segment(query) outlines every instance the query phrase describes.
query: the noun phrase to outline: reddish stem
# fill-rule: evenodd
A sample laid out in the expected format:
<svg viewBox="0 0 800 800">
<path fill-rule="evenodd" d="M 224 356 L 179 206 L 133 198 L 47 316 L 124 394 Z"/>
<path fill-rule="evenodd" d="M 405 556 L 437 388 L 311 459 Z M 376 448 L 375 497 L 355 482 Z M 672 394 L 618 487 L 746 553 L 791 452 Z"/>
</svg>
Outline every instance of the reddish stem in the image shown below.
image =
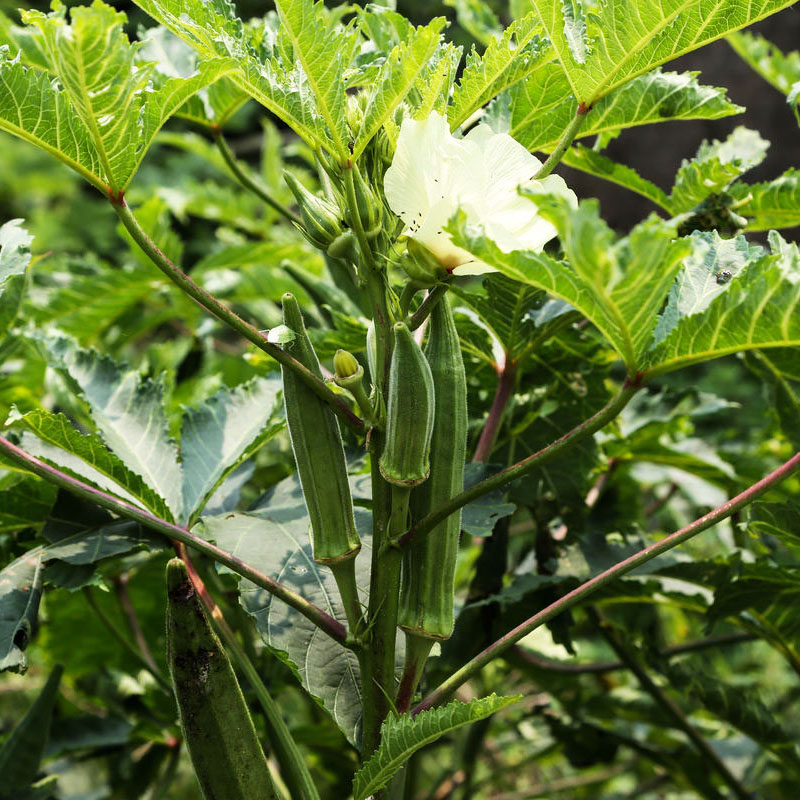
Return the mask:
<svg viewBox="0 0 800 800">
<path fill-rule="evenodd" d="M 715 524 L 725 519 L 789 476 L 800 467 L 800 451 L 781 466 L 764 478 L 730 500 L 681 529 L 614 565 L 565 595 L 516 627 L 485 649 L 447 679 L 412 710 L 413 715 L 437 705 L 487 664 L 528 634 L 566 610 L 574 606 L 602 587 L 646 562 L 679 545 Z"/>
<path fill-rule="evenodd" d="M 499 372 L 499 380 L 493 402 L 473 457 L 474 462 L 487 462 L 493 449 L 496 438 L 505 410 L 512 395 L 516 376 L 516 363 L 507 359 L 504 366 Z"/>
</svg>

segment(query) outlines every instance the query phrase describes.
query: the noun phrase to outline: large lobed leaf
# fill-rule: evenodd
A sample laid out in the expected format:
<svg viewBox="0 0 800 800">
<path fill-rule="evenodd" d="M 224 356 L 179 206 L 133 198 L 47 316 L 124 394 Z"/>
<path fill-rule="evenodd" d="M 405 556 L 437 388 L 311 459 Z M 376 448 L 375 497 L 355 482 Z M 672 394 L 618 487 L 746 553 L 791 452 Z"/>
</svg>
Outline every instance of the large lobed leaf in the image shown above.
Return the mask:
<svg viewBox="0 0 800 800">
<path fill-rule="evenodd" d="M 0 103 L 0 127 L 41 147 L 70 166 L 101 191 L 124 192 L 160 127 L 189 97 L 233 68 L 233 60 L 208 59 L 186 78 L 163 78 L 154 72 L 153 65 L 136 60 L 136 46 L 131 45 L 122 29 L 127 17 L 99 0 L 91 6 L 73 8 L 68 24 L 65 8 L 58 2 L 50 14 L 34 11 L 23 12 L 23 20 L 29 24 L 27 38 L 35 44 L 35 55 L 43 60 L 45 69 L 3 56 L 0 62 L 0 82 L 4 89 Z"/>
<path fill-rule="evenodd" d="M 21 226 L 22 220 L 12 220 L 0 226 L 0 337 L 4 334 L 16 317 L 22 300 L 26 273 L 31 260 L 30 249 L 32 238 Z"/>
<path fill-rule="evenodd" d="M 281 384 L 279 377 L 255 380 L 232 389 L 225 387 L 199 406 L 185 410 L 182 424 L 181 449 L 184 480 L 183 485 L 183 518 L 187 519 L 200 510 L 207 499 L 240 462 L 283 428 L 283 421 L 275 417 L 279 407 Z"/>
<path fill-rule="evenodd" d="M 800 347 L 800 254 L 795 244 L 788 244 L 774 231 L 769 238 L 771 253 L 765 255 L 760 248 L 749 247 L 743 239 L 723 240 L 716 234 L 695 234 L 692 238 L 695 248 L 695 255 L 687 261 L 659 326 L 659 344 L 647 354 L 645 366 L 647 376 L 659 375 L 687 365 L 750 349 Z"/>
<path fill-rule="evenodd" d="M 725 89 L 699 85 L 696 72 L 677 73 L 655 70 L 630 81 L 597 101 L 586 116 L 577 135 L 581 138 L 641 125 L 671 120 L 716 119 L 739 113 L 744 109 L 728 101 Z M 508 100 L 509 132 L 530 150 L 552 150 L 575 115 L 579 103 L 569 94 L 569 87 L 556 62 L 549 62 L 511 90 Z"/>
<path fill-rule="evenodd" d="M 558 226 L 567 261 L 558 261 L 543 253 L 516 251 L 505 253 L 487 238 L 480 226 L 466 226 L 463 217 L 452 231 L 456 243 L 511 278 L 546 291 L 564 300 L 592 321 L 617 351 L 631 372 L 636 373 L 642 356 L 649 346 L 660 308 L 688 250 L 687 242 L 675 239 L 672 225 L 652 218 L 637 226 L 628 237 L 616 241 L 612 232 L 600 218 L 597 202 L 585 202 L 576 210 L 569 209 L 565 204 L 540 197 L 538 201 Z"/>
<path fill-rule="evenodd" d="M 248 513 L 203 518 L 200 527 L 205 536 L 254 567 L 280 581 L 342 622 L 347 620 L 332 573 L 314 562 L 309 537 L 309 521 L 299 482 L 294 475 L 281 483 Z M 361 695 L 358 662 L 354 654 L 331 639 L 302 615 L 249 581 L 241 580 L 239 586 L 241 604 L 255 619 L 256 627 L 266 643 L 283 657 L 296 673 L 307 691 L 322 702 L 351 743 L 357 746 L 361 727 Z M 364 590 L 369 585 L 367 547 L 357 560 L 357 581 Z M 356 521 L 362 533 L 370 527 L 370 515 L 362 509 L 356 509 Z"/>
<path fill-rule="evenodd" d="M 86 401 L 94 421 L 108 446 L 125 464 L 128 468 L 142 477 L 145 483 L 164 499 L 173 519 L 179 519 L 182 511 L 182 471 L 176 444 L 170 437 L 163 402 L 163 384 L 159 381 L 144 379 L 132 370 L 126 370 L 111 359 L 92 350 L 78 349 L 65 337 L 47 336 L 42 339 L 52 365 L 68 377 L 76 391 Z"/>
<path fill-rule="evenodd" d="M 573 96 L 580 102 L 590 105 L 631 79 L 683 54 L 699 48 L 793 4 L 794 0 L 754 0 L 744 3 L 715 0 L 656 0 L 652 3 L 633 0 L 608 0 L 590 14 L 581 0 L 529 0 L 536 10 L 559 59 Z"/>
<path fill-rule="evenodd" d="M 381 726 L 381 745 L 354 776 L 353 790 L 354 800 L 364 800 L 387 785 L 391 779 L 414 752 L 453 731 L 489 716 L 518 701 L 521 696 L 504 697 L 493 694 L 485 698 L 472 700 L 466 703 L 456 700 L 442 707 L 425 711 L 416 716 L 390 714 Z"/>
</svg>

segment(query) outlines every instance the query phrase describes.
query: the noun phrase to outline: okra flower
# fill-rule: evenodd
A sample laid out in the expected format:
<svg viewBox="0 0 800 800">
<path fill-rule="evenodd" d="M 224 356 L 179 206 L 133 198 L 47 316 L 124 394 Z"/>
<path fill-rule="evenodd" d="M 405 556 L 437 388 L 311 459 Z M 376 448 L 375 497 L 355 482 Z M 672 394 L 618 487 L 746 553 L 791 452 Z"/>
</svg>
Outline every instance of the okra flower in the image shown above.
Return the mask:
<svg viewBox="0 0 800 800">
<path fill-rule="evenodd" d="M 577 198 L 560 176 L 551 175 L 539 181 L 532 180 L 542 163 L 509 135 L 496 133 L 486 124 L 479 124 L 461 139 L 452 136 L 447 120 L 433 111 L 425 120 L 405 119 L 402 124 L 393 161 L 385 175 L 384 188 L 389 207 L 407 224 L 404 234 L 429 250 L 448 272 L 458 275 L 481 274 L 495 269 L 454 244 L 444 227 L 459 208 L 466 213 L 468 222 L 482 225 L 486 234 L 504 252 L 515 250 L 541 251 L 545 244 L 557 235 L 556 228 L 538 214 L 537 206 L 529 199 L 518 194 L 519 186 L 536 186 L 546 192 L 562 195 L 572 204 L 577 204 Z"/>
</svg>

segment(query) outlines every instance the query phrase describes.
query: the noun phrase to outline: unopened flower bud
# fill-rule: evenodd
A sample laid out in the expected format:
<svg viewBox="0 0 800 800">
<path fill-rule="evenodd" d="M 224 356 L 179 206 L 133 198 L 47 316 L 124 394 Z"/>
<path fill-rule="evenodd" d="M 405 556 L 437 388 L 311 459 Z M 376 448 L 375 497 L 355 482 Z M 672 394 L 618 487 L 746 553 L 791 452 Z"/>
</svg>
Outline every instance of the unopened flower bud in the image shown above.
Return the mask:
<svg viewBox="0 0 800 800">
<path fill-rule="evenodd" d="M 409 239 L 407 243 L 407 252 L 400 258 L 400 265 L 411 280 L 423 287 L 429 287 L 449 278 L 449 272 L 430 250 L 414 239 Z"/>
<path fill-rule="evenodd" d="M 345 113 L 345 117 L 351 133 L 356 137 L 363 123 L 368 97 L 367 92 L 359 92 L 355 94 L 348 94 Z"/>
<path fill-rule="evenodd" d="M 296 198 L 303 222 L 305 236 L 317 249 L 326 250 L 339 237 L 343 230 L 340 214 L 338 208 L 328 201 L 313 194 L 302 185 L 293 174 L 283 171 L 284 178 Z"/>
<path fill-rule="evenodd" d="M 349 222 L 353 223 L 353 215 L 357 213 L 364 231 L 368 239 L 373 239 L 378 236 L 382 229 L 383 213 L 383 202 L 364 179 L 358 167 L 352 167 L 356 209 L 348 209 Z"/>
<path fill-rule="evenodd" d="M 326 248 L 326 254 L 333 258 L 349 260 L 354 263 L 358 261 L 358 248 L 356 238 L 352 231 L 348 229 L 342 233 Z"/>
<path fill-rule="evenodd" d="M 363 374 L 363 368 L 351 353 L 342 349 L 336 351 L 333 360 L 333 364 L 337 383 L 356 377 L 360 379 Z"/>
</svg>

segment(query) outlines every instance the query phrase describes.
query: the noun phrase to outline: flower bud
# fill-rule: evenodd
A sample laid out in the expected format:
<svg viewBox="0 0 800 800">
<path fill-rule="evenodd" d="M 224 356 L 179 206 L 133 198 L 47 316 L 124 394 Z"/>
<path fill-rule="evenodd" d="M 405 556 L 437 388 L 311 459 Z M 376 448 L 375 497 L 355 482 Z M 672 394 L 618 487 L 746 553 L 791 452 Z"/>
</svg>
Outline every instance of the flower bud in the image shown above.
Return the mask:
<svg viewBox="0 0 800 800">
<path fill-rule="evenodd" d="M 351 353 L 342 349 L 338 349 L 334 355 L 333 362 L 336 382 L 341 383 L 356 377 L 360 380 L 363 373 L 363 368 Z"/>
<path fill-rule="evenodd" d="M 407 252 L 400 258 L 400 265 L 411 280 L 423 287 L 429 287 L 448 279 L 449 273 L 445 267 L 428 248 L 413 239 L 409 239 L 407 243 Z"/>
<path fill-rule="evenodd" d="M 354 263 L 358 263 L 358 258 L 359 252 L 356 237 L 350 229 L 346 230 L 333 240 L 326 250 L 327 255 L 333 258 L 349 260 Z"/>
<path fill-rule="evenodd" d="M 307 239 L 316 247 L 325 251 L 337 238 L 343 231 L 340 213 L 337 207 L 328 201 L 313 194 L 302 185 L 293 174 L 283 171 L 284 178 L 296 198 L 304 225 L 304 233 Z"/>
<path fill-rule="evenodd" d="M 368 239 L 373 239 L 378 236 L 382 229 L 383 213 L 383 202 L 366 182 L 357 166 L 352 167 L 356 209 L 348 209 L 348 220 L 352 226 L 354 214 L 358 214 L 361 224 Z"/>
<path fill-rule="evenodd" d="M 345 116 L 348 126 L 353 136 L 357 135 L 363 123 L 365 112 L 369 97 L 367 92 L 362 91 L 354 94 L 348 94 L 346 103 Z"/>
</svg>

